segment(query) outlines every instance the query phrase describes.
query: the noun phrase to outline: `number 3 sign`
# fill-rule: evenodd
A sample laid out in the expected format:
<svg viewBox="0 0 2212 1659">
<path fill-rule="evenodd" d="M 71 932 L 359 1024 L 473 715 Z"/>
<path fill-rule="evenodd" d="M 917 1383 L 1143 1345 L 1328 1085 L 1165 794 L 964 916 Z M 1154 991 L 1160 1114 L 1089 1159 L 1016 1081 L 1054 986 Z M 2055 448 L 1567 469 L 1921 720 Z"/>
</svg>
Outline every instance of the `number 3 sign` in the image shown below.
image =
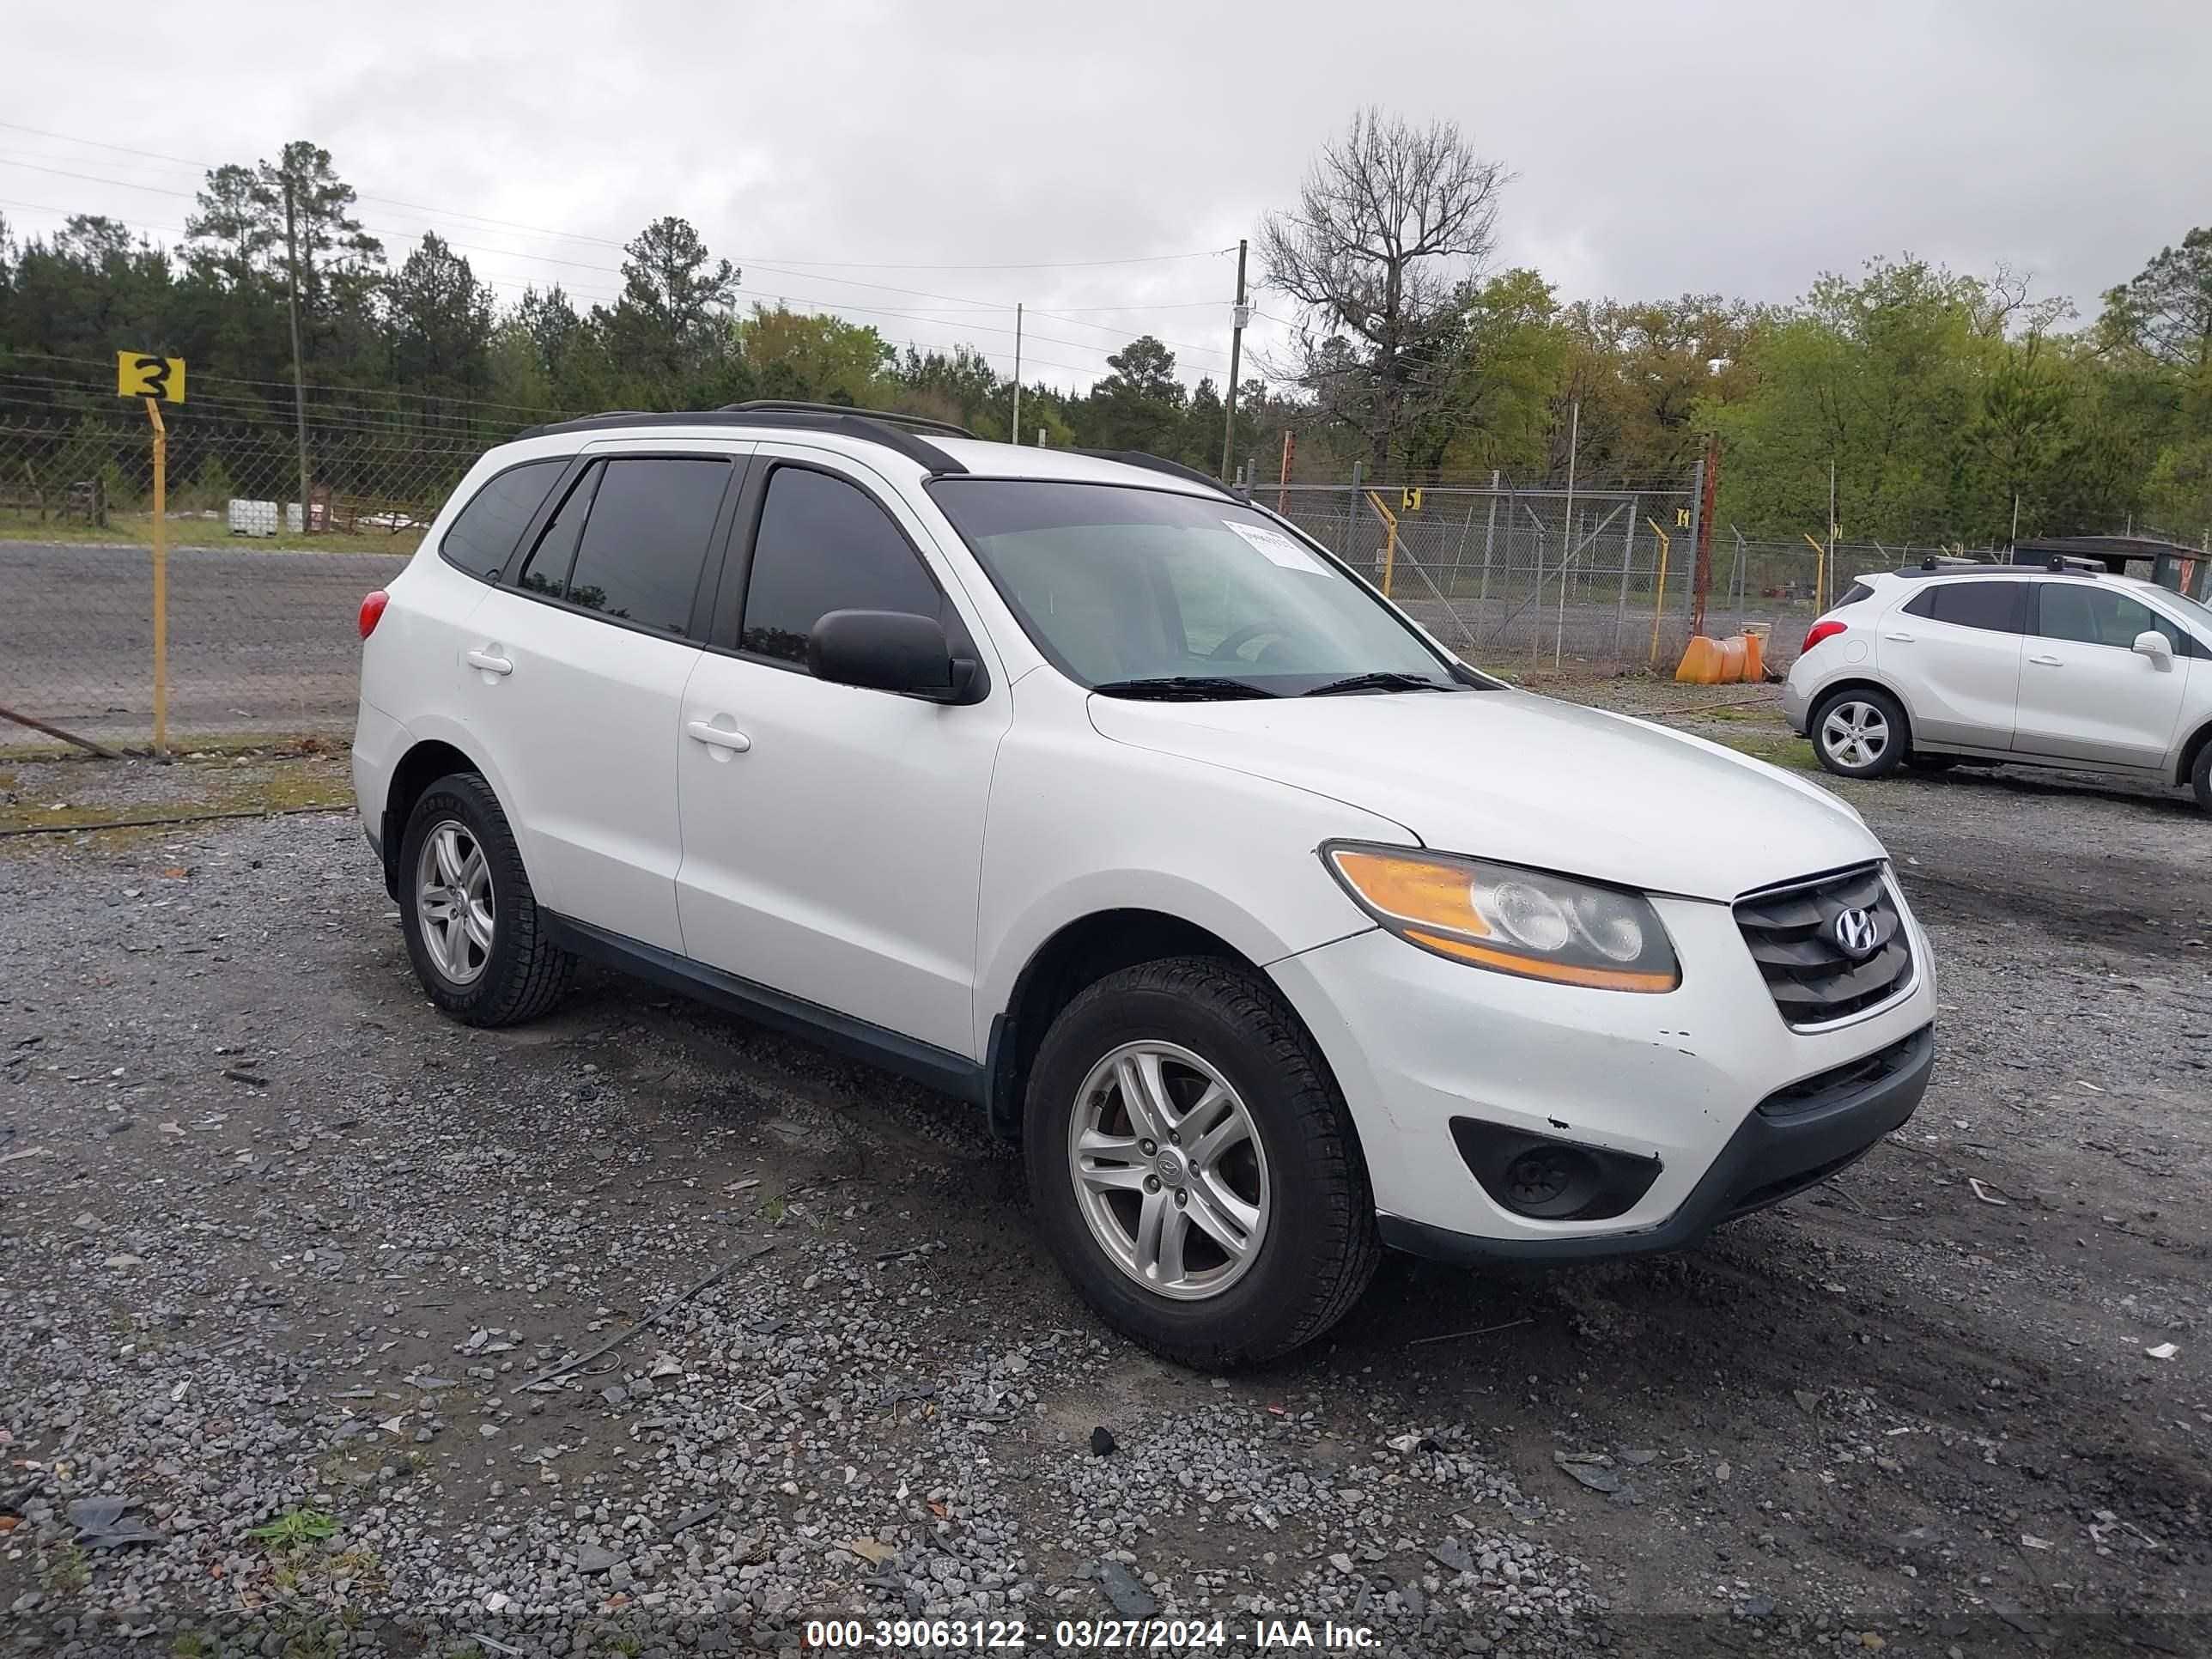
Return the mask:
<svg viewBox="0 0 2212 1659">
<path fill-rule="evenodd" d="M 137 398 L 157 398 L 179 405 L 185 402 L 185 363 L 182 358 L 167 358 L 127 350 L 118 352 L 118 396 Z"/>
</svg>

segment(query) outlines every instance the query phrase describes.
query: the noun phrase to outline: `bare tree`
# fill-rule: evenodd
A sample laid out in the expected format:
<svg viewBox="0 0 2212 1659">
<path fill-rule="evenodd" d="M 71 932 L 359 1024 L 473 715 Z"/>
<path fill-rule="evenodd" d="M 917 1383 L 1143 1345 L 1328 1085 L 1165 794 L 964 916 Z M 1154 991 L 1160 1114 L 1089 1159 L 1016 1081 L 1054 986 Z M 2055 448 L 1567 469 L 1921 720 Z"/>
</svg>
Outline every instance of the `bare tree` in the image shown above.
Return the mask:
<svg viewBox="0 0 2212 1659">
<path fill-rule="evenodd" d="M 1498 197 L 1512 178 L 1500 163 L 1478 156 L 1455 123 L 1434 121 L 1421 126 L 1371 106 L 1355 114 L 1343 138 L 1326 144 L 1308 171 L 1296 210 L 1267 217 L 1261 239 L 1267 285 L 1292 296 L 1304 309 L 1297 339 L 1300 378 L 1314 391 L 1324 412 L 1363 433 L 1378 472 L 1388 467 L 1393 442 L 1423 387 L 1441 373 L 1438 361 L 1453 333 L 1462 291 L 1481 272 L 1493 248 Z"/>
</svg>

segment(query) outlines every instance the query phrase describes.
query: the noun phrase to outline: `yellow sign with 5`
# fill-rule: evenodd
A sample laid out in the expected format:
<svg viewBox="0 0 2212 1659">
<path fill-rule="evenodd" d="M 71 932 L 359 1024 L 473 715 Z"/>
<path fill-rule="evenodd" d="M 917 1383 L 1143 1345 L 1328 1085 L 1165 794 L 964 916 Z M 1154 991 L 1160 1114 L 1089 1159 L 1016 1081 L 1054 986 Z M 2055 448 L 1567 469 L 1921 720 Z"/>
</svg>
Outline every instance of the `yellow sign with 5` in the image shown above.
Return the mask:
<svg viewBox="0 0 2212 1659">
<path fill-rule="evenodd" d="M 135 351 L 118 351 L 118 396 L 134 398 L 157 398 L 179 405 L 185 402 L 185 363 L 182 358 L 163 357 Z"/>
</svg>

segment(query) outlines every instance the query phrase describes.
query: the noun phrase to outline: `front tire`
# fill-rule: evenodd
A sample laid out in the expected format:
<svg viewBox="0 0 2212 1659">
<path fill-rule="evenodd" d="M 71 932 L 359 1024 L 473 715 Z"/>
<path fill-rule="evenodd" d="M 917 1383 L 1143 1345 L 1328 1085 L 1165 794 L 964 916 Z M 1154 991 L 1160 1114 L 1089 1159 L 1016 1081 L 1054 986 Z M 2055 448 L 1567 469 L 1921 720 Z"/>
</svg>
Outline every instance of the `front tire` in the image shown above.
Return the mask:
<svg viewBox="0 0 2212 1659">
<path fill-rule="evenodd" d="M 1850 689 L 1831 695 L 1815 708 L 1808 726 L 1819 763 L 1827 770 L 1840 776 L 1858 779 L 1881 777 L 1895 771 L 1909 753 L 1909 726 L 1902 707 L 1887 693 L 1870 689 Z"/>
<path fill-rule="evenodd" d="M 2191 783 L 2196 799 L 2200 808 L 2209 813 L 2212 813 L 2212 743 L 2208 743 L 2197 755 L 2191 773 Z"/>
<path fill-rule="evenodd" d="M 479 775 L 462 772 L 438 779 L 419 798 L 410 814 L 398 860 L 402 926 L 415 971 L 431 1000 L 445 1013 L 467 1024 L 502 1027 L 533 1019 L 551 1008 L 568 988 L 574 959 L 549 940 L 511 828 L 494 792 Z"/>
<path fill-rule="evenodd" d="M 1219 959 L 1192 957 L 1147 963 L 1107 976 L 1080 993 L 1050 1026 L 1032 1066 L 1024 1115 L 1025 1158 L 1039 1221 L 1052 1252 L 1085 1299 L 1111 1326 L 1167 1358 L 1206 1370 L 1260 1363 L 1313 1340 L 1344 1316 L 1367 1285 L 1380 1255 L 1369 1178 L 1340 1094 L 1311 1042 L 1264 979 Z"/>
</svg>

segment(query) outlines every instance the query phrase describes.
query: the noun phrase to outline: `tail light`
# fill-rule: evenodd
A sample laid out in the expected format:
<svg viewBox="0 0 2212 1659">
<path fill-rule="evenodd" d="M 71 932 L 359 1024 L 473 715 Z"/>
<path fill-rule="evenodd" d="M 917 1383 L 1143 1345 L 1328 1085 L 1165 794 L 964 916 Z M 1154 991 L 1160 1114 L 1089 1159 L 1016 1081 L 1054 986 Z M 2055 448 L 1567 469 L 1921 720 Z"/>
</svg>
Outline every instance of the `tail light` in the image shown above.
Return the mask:
<svg viewBox="0 0 2212 1659">
<path fill-rule="evenodd" d="M 387 605 L 388 594 L 381 589 L 370 592 L 362 602 L 358 615 L 358 627 L 361 638 L 366 640 L 374 632 Z"/>
<path fill-rule="evenodd" d="M 1847 631 L 1846 624 L 1840 621 L 1828 619 L 1816 622 L 1805 635 L 1800 653 L 1808 652 L 1823 641 Z"/>
</svg>

